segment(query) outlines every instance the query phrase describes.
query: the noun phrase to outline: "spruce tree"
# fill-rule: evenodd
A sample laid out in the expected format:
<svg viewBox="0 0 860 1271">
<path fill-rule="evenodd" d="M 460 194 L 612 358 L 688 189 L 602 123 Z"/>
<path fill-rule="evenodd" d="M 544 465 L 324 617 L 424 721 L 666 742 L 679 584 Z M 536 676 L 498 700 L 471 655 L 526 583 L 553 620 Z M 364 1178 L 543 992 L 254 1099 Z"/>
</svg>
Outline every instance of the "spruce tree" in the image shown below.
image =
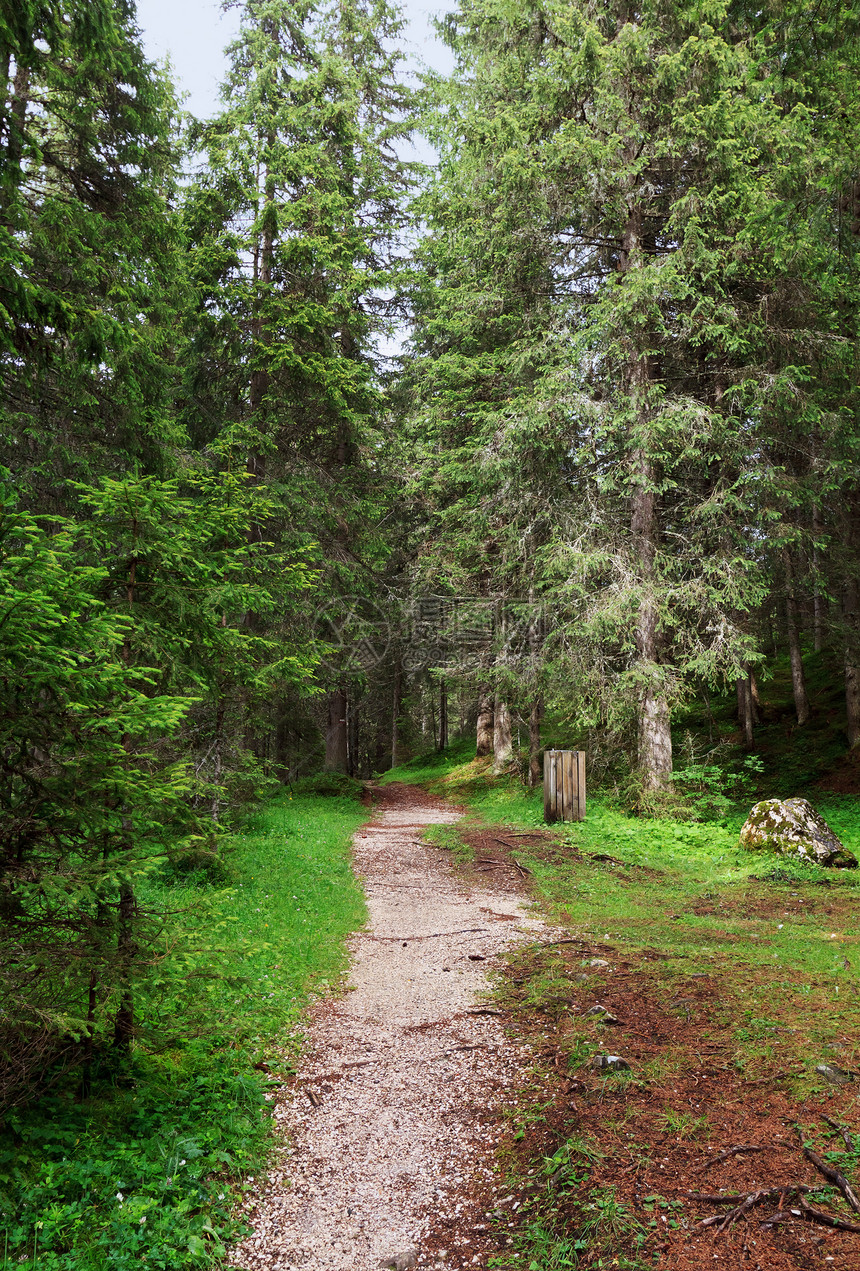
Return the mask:
<svg viewBox="0 0 860 1271">
<path fill-rule="evenodd" d="M 436 501 L 448 521 L 486 526 L 485 553 L 498 580 L 501 558 L 519 573 L 521 593 L 536 584 L 556 607 L 544 661 L 581 720 L 633 727 L 632 750 L 645 800 L 669 786 L 672 771 L 671 714 L 696 680 L 735 680 L 757 656 L 750 624 L 769 582 L 761 543 L 770 513 L 752 457 L 765 451 L 775 421 L 810 379 L 810 344 L 832 339 L 819 306 L 809 297 L 791 307 L 781 299 L 809 292 L 808 260 L 826 256 L 815 215 L 806 214 L 796 195 L 830 159 L 828 133 L 801 102 L 779 92 L 771 30 L 731 5 L 645 7 L 477 2 L 462 5 L 448 29 L 459 63 L 458 80 L 442 102 L 443 171 L 431 201 L 425 315 L 419 329 L 424 351 L 423 425 L 444 440 L 449 472 Z M 480 532 L 453 541 L 463 563 L 480 549 Z M 455 483 L 472 463 L 481 486 Z M 438 484 L 439 463 L 434 457 L 430 485 Z"/>
<path fill-rule="evenodd" d="M 385 0 L 331 4 L 328 8 L 272 0 L 244 5 L 241 34 L 231 50 L 232 67 L 224 89 L 224 111 L 201 129 L 199 140 L 209 164 L 189 193 L 185 211 L 197 308 L 190 325 L 185 417 L 192 437 L 204 446 L 220 434 L 242 439 L 252 477 L 265 483 L 279 505 L 272 522 L 255 530 L 285 544 L 315 544 L 323 573 L 321 600 L 331 596 L 348 613 L 370 599 L 386 549 L 373 527 L 383 518 L 384 395 L 378 344 L 390 326 L 408 169 L 396 152 L 411 94 L 396 81 L 398 54 L 389 50 L 402 23 Z M 348 694 L 358 690 L 361 676 L 332 662 L 327 688 L 326 763 L 345 770 L 348 763 Z"/>
<path fill-rule="evenodd" d="M 0 361 L 6 389 L 0 413 L 0 455 L 33 505 L 60 512 L 70 510 L 68 479 L 87 480 L 137 463 L 150 471 L 163 470 L 179 437 L 169 417 L 169 340 L 178 301 L 178 237 L 169 204 L 175 189 L 175 155 L 172 134 L 173 90 L 142 54 L 132 6 L 127 0 L 73 0 L 72 4 L 3 4 L 0 10 L 0 171 Z"/>
</svg>

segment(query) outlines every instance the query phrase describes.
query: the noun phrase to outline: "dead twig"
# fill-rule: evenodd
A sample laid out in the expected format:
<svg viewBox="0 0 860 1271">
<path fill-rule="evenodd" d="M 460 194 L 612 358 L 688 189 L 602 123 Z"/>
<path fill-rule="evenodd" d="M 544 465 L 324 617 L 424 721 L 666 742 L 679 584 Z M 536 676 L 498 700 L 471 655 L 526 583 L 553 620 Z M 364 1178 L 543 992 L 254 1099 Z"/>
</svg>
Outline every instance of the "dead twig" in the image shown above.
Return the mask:
<svg viewBox="0 0 860 1271">
<path fill-rule="evenodd" d="M 745 1154 L 759 1152 L 765 1150 L 764 1146 L 748 1145 L 737 1145 L 727 1149 L 698 1167 L 697 1172 L 703 1172 L 711 1167 L 724 1161 L 735 1155 Z"/>
<path fill-rule="evenodd" d="M 860 1215 L 860 1200 L 843 1174 L 826 1162 L 815 1152 L 804 1144 L 803 1149 L 804 1155 L 826 1179 L 835 1185 L 839 1190 L 852 1210 Z"/>
<path fill-rule="evenodd" d="M 456 1046 L 448 1049 L 433 1057 L 433 1061 L 439 1061 L 457 1053 L 470 1052 L 485 1049 L 483 1050 L 496 1049 L 484 1043 L 477 1044 L 465 1044 Z"/>
<path fill-rule="evenodd" d="M 415 942 L 435 938 L 439 938 L 463 934 L 478 932 L 485 932 L 488 930 L 485 926 L 478 928 L 473 928 L 461 929 L 456 931 L 432 933 L 423 935 L 399 936 L 391 937 L 373 936 L 368 937 L 378 942 Z"/>
<path fill-rule="evenodd" d="M 763 1229 L 767 1229 L 772 1228 L 783 1222 L 791 1221 L 792 1219 L 800 1216 L 800 1210 L 778 1210 L 768 1218 L 761 1221 L 760 1226 Z"/>
</svg>

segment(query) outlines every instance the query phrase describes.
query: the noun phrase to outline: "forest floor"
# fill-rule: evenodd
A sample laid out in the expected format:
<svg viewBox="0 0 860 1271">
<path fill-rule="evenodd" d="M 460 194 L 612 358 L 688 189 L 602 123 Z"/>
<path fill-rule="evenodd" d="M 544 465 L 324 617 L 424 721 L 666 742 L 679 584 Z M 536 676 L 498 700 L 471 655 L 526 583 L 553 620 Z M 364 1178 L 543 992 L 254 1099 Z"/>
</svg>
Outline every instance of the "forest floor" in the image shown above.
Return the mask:
<svg viewBox="0 0 860 1271">
<path fill-rule="evenodd" d="M 856 879 L 767 869 L 727 854 L 717 827 L 614 821 L 595 805 L 587 827 L 538 828 L 535 810 L 515 802 L 502 817 L 498 803 L 466 816 L 414 785 L 382 787 L 375 820 L 356 835 L 356 866 L 367 890 L 372 925 L 354 941 L 351 991 L 316 1008 L 305 1064 L 275 1112 L 288 1143 L 262 1194 L 247 1201 L 253 1232 L 232 1260 L 250 1271 L 300 1265 L 312 1271 L 368 1271 L 375 1267 L 606 1268 L 684 1271 L 720 1264 L 746 1271 L 856 1271 L 860 1264 L 860 1204 L 856 1179 L 860 1158 L 855 972 Z M 627 1065 L 617 1070 L 597 1066 L 612 1054 Z"/>
</svg>

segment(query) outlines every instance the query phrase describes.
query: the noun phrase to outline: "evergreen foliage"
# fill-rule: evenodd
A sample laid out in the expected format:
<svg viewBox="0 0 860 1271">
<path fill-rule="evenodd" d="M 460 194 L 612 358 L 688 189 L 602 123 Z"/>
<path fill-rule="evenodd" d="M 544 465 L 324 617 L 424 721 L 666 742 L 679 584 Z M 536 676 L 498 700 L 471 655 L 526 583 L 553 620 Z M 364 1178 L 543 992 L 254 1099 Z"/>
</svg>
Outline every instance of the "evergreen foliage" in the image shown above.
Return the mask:
<svg viewBox="0 0 860 1271">
<path fill-rule="evenodd" d="M 699 694 L 737 691 L 737 741 L 750 751 L 766 721 L 755 675 L 789 667 L 797 727 L 815 736 L 822 697 L 807 677 L 825 664 L 844 673 L 845 748 L 860 744 L 860 491 L 858 480 L 859 19 L 841 0 L 751 6 L 735 0 L 570 0 L 464 0 L 442 25 L 457 60 L 454 76 L 411 87 L 398 48 L 403 20 L 390 0 L 244 0 L 219 112 L 180 137 L 173 86 L 142 54 L 132 0 L 0 0 L 0 465 L 0 697 L 0 1096 L 18 1105 L 70 1071 L 86 1096 L 105 1057 L 130 1063 L 141 1044 L 140 1008 L 162 973 L 167 881 L 224 879 L 222 836 L 264 792 L 324 764 L 331 791 L 475 728 L 479 753 L 536 781 L 542 742 L 581 743 L 643 811 L 665 805 L 679 773 L 723 771 L 673 749 L 672 727 Z M 421 115 L 440 157 L 410 209 L 420 170 L 403 155 Z M 412 343 L 399 359 L 384 355 L 412 316 Z M 528 727 L 529 773 L 513 741 Z"/>
<path fill-rule="evenodd" d="M 418 350 L 419 444 L 437 451 L 423 484 L 445 548 L 439 561 L 454 585 L 551 598 L 552 638 L 545 651 L 556 695 L 581 721 L 632 732 L 630 744 L 644 790 L 663 790 L 672 779 L 671 712 L 699 682 L 717 685 L 745 676 L 761 656 L 754 623 L 774 583 L 785 590 L 784 549 L 808 530 L 825 469 L 847 475 L 844 457 L 856 434 L 856 408 L 846 384 L 832 392 L 847 350 L 834 305 L 854 307 L 846 276 L 844 234 L 833 234 L 834 213 L 856 154 L 856 137 L 835 102 L 853 92 L 844 73 L 857 57 L 856 31 L 847 49 L 824 37 L 808 61 L 799 52 L 800 12 L 767 21 L 727 5 L 660 4 L 644 7 L 481 2 L 465 4 L 448 25 L 459 73 L 440 93 L 437 135 L 443 150 L 439 176 L 424 205 L 433 231 L 426 245 Z M 810 433 L 819 443 L 816 457 L 807 456 Z"/>
</svg>

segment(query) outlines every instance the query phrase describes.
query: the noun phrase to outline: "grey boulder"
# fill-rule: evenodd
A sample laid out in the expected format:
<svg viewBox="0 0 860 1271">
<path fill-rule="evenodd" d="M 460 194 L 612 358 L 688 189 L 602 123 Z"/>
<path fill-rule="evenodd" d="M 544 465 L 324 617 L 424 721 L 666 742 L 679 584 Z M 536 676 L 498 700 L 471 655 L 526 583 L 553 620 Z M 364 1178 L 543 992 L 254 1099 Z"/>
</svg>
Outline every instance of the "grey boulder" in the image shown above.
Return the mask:
<svg viewBox="0 0 860 1271">
<path fill-rule="evenodd" d="M 752 850 L 771 851 L 784 856 L 791 856 L 825 866 L 856 869 L 858 863 L 808 801 L 801 798 L 791 798 L 786 800 L 772 799 L 764 800 L 753 807 L 740 833 L 740 846 Z"/>
</svg>

